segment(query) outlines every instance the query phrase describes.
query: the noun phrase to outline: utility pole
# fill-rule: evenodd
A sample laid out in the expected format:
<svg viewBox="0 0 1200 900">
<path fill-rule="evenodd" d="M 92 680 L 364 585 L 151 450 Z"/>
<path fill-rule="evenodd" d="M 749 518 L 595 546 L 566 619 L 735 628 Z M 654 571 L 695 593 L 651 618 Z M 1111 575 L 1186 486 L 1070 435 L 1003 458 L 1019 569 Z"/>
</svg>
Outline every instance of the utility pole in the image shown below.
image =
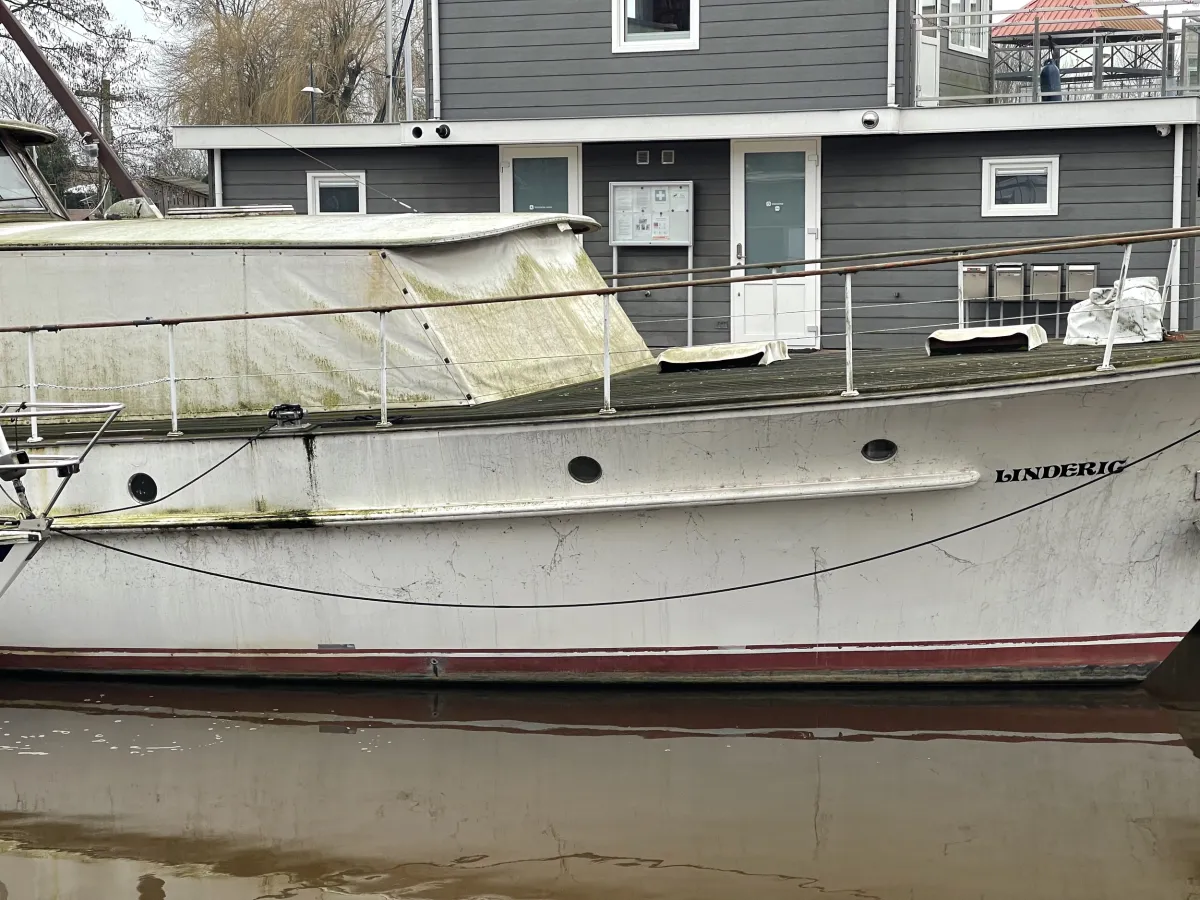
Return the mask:
<svg viewBox="0 0 1200 900">
<path fill-rule="evenodd" d="M 386 49 L 385 60 L 387 91 L 385 102 L 385 122 L 391 124 L 394 120 L 395 74 L 394 70 L 395 58 L 393 7 L 392 0 L 385 0 L 385 35 Z"/>
<path fill-rule="evenodd" d="M 79 91 L 79 96 L 98 99 L 100 108 L 100 120 L 101 134 L 110 146 L 113 142 L 112 121 L 112 103 L 117 102 L 123 102 L 128 98 L 123 95 L 114 95 L 111 90 L 111 81 L 106 77 L 102 77 L 99 90 L 85 90 Z M 106 204 L 107 195 L 110 185 L 101 167 L 97 166 L 97 170 L 99 181 L 99 195 L 102 210 Z"/>
</svg>

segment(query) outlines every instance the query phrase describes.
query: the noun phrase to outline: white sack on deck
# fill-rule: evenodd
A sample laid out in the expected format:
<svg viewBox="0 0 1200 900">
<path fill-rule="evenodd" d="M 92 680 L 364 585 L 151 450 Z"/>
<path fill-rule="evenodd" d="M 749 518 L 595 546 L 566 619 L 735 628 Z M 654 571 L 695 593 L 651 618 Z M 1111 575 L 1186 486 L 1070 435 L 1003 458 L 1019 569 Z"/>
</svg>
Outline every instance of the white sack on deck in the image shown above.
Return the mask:
<svg viewBox="0 0 1200 900">
<path fill-rule="evenodd" d="M 1127 278 L 1120 301 L 1116 301 L 1117 284 L 1110 288 L 1096 288 L 1091 290 L 1089 298 L 1074 305 L 1069 312 L 1067 331 L 1064 343 L 1070 345 L 1103 345 L 1107 343 L 1114 307 L 1118 310 L 1114 343 L 1120 344 L 1163 341 L 1163 323 L 1164 301 L 1157 277 Z"/>
</svg>

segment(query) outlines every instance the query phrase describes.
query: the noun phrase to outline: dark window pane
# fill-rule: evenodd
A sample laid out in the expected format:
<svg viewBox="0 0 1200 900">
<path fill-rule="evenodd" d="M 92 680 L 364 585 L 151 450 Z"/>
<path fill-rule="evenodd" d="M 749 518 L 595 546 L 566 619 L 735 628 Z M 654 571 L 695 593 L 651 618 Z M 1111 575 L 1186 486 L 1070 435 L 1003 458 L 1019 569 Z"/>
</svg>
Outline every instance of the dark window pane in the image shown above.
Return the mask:
<svg viewBox="0 0 1200 900">
<path fill-rule="evenodd" d="M 319 189 L 319 211 L 323 213 L 355 213 L 360 212 L 359 199 L 359 188 L 355 185 L 321 185 Z"/>
<path fill-rule="evenodd" d="M 569 212 L 569 168 L 568 159 L 564 157 L 548 157 L 544 158 L 517 158 L 513 160 L 514 212 L 545 212 L 565 214 Z"/>
<path fill-rule="evenodd" d="M 804 258 L 806 231 L 806 156 L 803 151 L 745 153 L 745 256 L 748 274 L 764 274 L 766 270 L 752 268 L 752 264 Z M 803 267 L 795 266 L 785 270 L 794 271 Z"/>
<path fill-rule="evenodd" d="M 1044 204 L 1048 202 L 1048 173 L 1023 173 L 1007 175 L 1002 174 L 996 175 L 995 200 L 996 205 L 1023 205 Z"/>
<path fill-rule="evenodd" d="M 691 30 L 690 13 L 690 0 L 625 0 L 627 11 L 627 37 L 631 38 L 675 35 L 681 37 L 687 35 Z"/>
</svg>

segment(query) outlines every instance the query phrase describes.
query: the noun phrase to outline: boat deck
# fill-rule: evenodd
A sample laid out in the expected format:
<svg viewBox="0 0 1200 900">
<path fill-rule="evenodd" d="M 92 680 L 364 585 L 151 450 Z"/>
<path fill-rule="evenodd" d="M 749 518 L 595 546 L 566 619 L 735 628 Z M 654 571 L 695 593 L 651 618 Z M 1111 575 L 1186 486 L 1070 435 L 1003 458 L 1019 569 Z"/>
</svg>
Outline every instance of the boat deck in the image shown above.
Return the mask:
<svg viewBox="0 0 1200 900">
<path fill-rule="evenodd" d="M 655 411 L 837 397 L 845 387 L 844 356 L 842 350 L 795 354 L 793 358 L 765 367 L 686 371 L 662 374 L 653 365 L 615 376 L 612 382 L 613 406 L 621 413 Z M 1093 374 L 1103 357 L 1103 347 L 1066 346 L 1054 341 L 1029 352 L 994 353 L 927 357 L 923 350 L 863 351 L 855 355 L 855 386 L 862 396 L 917 392 L 1056 376 Z M 412 426 L 552 417 L 556 418 L 595 415 L 602 404 L 602 384 L 597 381 L 471 407 L 392 410 L 391 419 L 394 425 Z M 1200 361 L 1200 332 L 1192 332 L 1163 343 L 1117 346 L 1113 362 L 1120 370 Z M 244 415 L 181 420 L 180 427 L 186 437 L 252 434 L 269 423 L 264 415 Z M 378 410 L 364 409 L 359 413 L 344 410 L 310 415 L 309 421 L 326 428 L 373 427 L 378 420 Z M 162 436 L 169 430 L 169 422 L 118 419 L 108 434 L 142 438 Z M 52 438 L 53 427 L 42 431 Z"/>
</svg>

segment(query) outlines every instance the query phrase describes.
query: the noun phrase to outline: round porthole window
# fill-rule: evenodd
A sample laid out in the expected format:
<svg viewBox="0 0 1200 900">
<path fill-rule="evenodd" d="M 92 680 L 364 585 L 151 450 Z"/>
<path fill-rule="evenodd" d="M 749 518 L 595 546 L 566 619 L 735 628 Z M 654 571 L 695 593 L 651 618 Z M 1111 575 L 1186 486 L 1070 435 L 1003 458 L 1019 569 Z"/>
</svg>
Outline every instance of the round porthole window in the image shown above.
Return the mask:
<svg viewBox="0 0 1200 900">
<path fill-rule="evenodd" d="M 892 441 L 885 439 L 875 439 L 864 445 L 861 452 L 864 458 L 871 462 L 885 462 L 894 458 L 898 451 L 897 445 Z"/>
<path fill-rule="evenodd" d="M 128 481 L 128 491 L 132 498 L 141 503 L 150 503 L 158 497 L 158 489 L 155 480 L 148 474 L 139 472 L 134 474 Z"/>
<path fill-rule="evenodd" d="M 595 459 L 585 456 L 573 458 L 568 464 L 568 473 L 576 481 L 585 484 L 591 484 L 597 482 L 602 476 L 602 469 L 600 465 Z"/>
</svg>

